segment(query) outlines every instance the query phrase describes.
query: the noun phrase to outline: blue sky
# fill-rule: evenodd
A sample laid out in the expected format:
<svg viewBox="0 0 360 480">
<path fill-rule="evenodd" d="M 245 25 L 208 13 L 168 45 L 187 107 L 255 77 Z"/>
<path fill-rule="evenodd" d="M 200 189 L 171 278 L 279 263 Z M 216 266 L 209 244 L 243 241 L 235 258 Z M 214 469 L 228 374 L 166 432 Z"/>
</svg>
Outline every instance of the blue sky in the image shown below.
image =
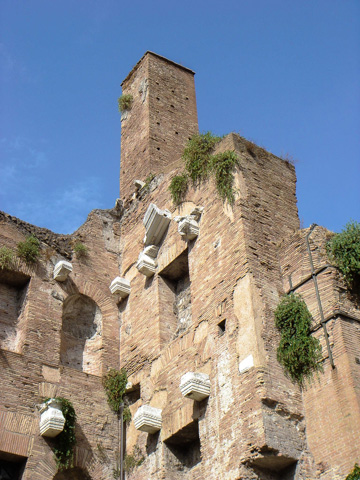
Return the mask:
<svg viewBox="0 0 360 480">
<path fill-rule="evenodd" d="M 200 130 L 223 134 L 234 131 L 254 141 L 277 155 L 288 155 L 296 161 L 299 216 L 304 227 L 317 223 L 338 232 L 349 219 L 360 220 L 360 2 L 356 0 L 273 0 L 173 1 L 65 0 L 0 0 L 0 209 L 31 223 L 62 233 L 71 233 L 84 222 L 88 213 L 95 208 L 111 208 L 119 195 L 120 117 L 117 108 L 117 99 L 121 93 L 120 83 L 146 50 L 152 50 L 194 70 L 195 75 Z"/>
</svg>

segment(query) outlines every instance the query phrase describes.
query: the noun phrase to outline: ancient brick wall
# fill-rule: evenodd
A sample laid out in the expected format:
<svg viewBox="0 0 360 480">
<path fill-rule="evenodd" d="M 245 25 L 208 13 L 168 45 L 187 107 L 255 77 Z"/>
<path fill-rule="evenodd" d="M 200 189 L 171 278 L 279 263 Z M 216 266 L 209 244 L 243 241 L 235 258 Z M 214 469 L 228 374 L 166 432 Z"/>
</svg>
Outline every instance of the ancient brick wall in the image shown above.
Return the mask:
<svg viewBox="0 0 360 480">
<path fill-rule="evenodd" d="M 15 332 L 6 332 L 6 338 L 2 338 L 0 354 L 1 370 L 0 414 L 0 462 L 27 460 L 22 478 L 26 480 L 53 479 L 57 470 L 53 456 L 52 447 L 56 443 L 39 435 L 39 406 L 45 398 L 57 396 L 65 397 L 73 403 L 77 415 L 76 434 L 75 466 L 93 478 L 102 479 L 110 478 L 115 461 L 115 447 L 118 442 L 118 422 L 116 417 L 109 409 L 101 382 L 101 375 L 110 367 L 119 368 L 119 318 L 117 305 L 110 293 L 109 284 L 118 272 L 119 218 L 116 212 L 95 211 L 89 217 L 87 222 L 71 237 L 64 238 L 17 220 L 7 215 L 1 214 L 0 243 L 14 249 L 19 241 L 23 241 L 28 233 L 34 233 L 42 240 L 40 259 L 31 267 L 16 258 L 10 268 L 0 270 L 0 291 L 6 295 L 1 297 L 0 323 L 11 325 Z M 75 315 L 64 316 L 67 299 L 75 298 L 87 298 L 101 320 L 96 326 L 97 334 L 86 332 L 87 326 L 86 310 L 79 308 Z M 66 346 L 62 340 L 67 327 L 82 346 L 75 356 L 77 360 L 81 359 L 80 365 L 68 364 L 66 357 Z M 55 263 L 63 259 L 71 260 L 73 270 L 66 282 L 58 282 L 52 278 Z M 82 241 L 89 251 L 85 258 L 77 258 L 72 251 L 75 241 Z M 109 462 L 100 464 L 98 445 L 102 446 Z M 98 343 L 86 349 L 86 342 Z"/>
<path fill-rule="evenodd" d="M 148 51 L 123 82 L 123 93 L 133 95 L 133 107 L 122 115 L 121 164 L 121 199 L 113 211 L 92 211 L 84 225 L 71 236 L 57 235 L 0 212 L 0 244 L 16 249 L 17 243 L 33 232 L 41 242 L 41 258 L 31 267 L 16 258 L 10 269 L 0 269 L 0 352 L 2 387 L 0 394 L 0 461 L 9 469 L 8 462 L 17 458 L 25 480 L 112 479 L 119 442 L 119 422 L 107 405 L 100 377 L 111 367 L 125 367 L 130 378 L 126 397 L 133 418 L 140 406 L 148 405 L 162 410 L 162 425 L 158 434 L 136 430 L 133 420 L 125 426 L 124 452 L 129 463 L 132 453 L 140 452 L 143 462 L 127 473 L 127 480 L 160 479 L 227 480 L 342 480 L 358 460 L 360 420 L 359 300 L 350 295 L 336 269 L 328 264 L 324 246 L 329 232 L 319 227 L 312 230 L 310 243 L 335 369 L 331 366 L 316 298 L 305 241 L 308 230 L 300 230 L 296 202 L 294 166 L 235 134 L 229 134 L 218 143 L 214 152 L 235 151 L 239 161 L 234 175 L 235 205 L 221 202 L 212 178 L 189 190 L 182 204 L 174 206 L 168 188 L 172 177 L 182 170 L 181 154 L 188 137 L 198 130 L 193 72 Z M 313 317 L 312 333 L 322 343 L 324 372 L 303 391 L 289 380 L 275 357 L 280 335 L 274 326 L 274 311 L 282 295 L 293 290 L 303 296 Z M 53 441 L 39 436 L 39 406 L 45 397 L 62 396 L 72 401 L 77 414 L 75 463 L 73 470 L 57 473 L 52 451 Z M 172 217 L 162 237 L 156 239 L 153 276 L 144 276 L 138 264 L 139 254 L 144 254 L 144 216 L 152 203 Z M 210 397 L 198 401 L 183 397 L 180 387 L 181 376 L 189 372 L 209 375 Z M 179 234 L 179 221 L 193 213 L 196 206 L 201 213 L 198 218 L 199 234 L 191 240 Z M 130 282 L 131 294 L 123 299 L 110 295 L 109 284 L 119 275 Z M 68 279 L 61 283 L 53 279 L 53 268 L 59 260 L 71 261 L 73 269 Z M 73 254 L 76 240 L 85 243 L 89 254 L 79 259 Z M 144 188 L 136 189 L 133 181 L 149 178 Z"/>
<path fill-rule="evenodd" d="M 145 462 L 131 478 L 141 478 L 150 473 L 155 478 L 219 478 L 226 473 L 228 478 L 281 478 L 296 471 L 297 478 L 307 478 L 306 461 L 306 444 L 300 391 L 284 375 L 276 360 L 274 344 L 279 337 L 274 328 L 273 311 L 283 290 L 277 249 L 285 232 L 289 233 L 298 229 L 294 167 L 261 149 L 253 153 L 253 146 L 239 136 L 231 134 L 220 143 L 217 151 L 235 150 L 239 157 L 240 165 L 235 177 L 237 192 L 235 206 L 231 208 L 221 202 L 211 181 L 196 189 L 190 189 L 184 203 L 177 208 L 171 202 L 168 186 L 173 173 L 163 175 L 156 188 L 141 198 L 131 199 L 126 205 L 132 215 L 125 214 L 122 223 L 122 275 L 131 282 L 131 294 L 121 307 L 121 364 L 129 371 L 131 382 L 140 385 L 141 397 L 131 407 L 133 415 L 141 404 L 147 404 L 162 409 L 163 425 L 160 435 L 156 438 L 140 433 L 131 424 L 127 436 L 127 450 L 130 454 L 135 443 L 145 452 L 149 451 L 148 441 L 155 443 Z M 189 214 L 195 206 L 204 207 L 200 222 L 200 234 L 195 240 L 186 242 L 179 235 L 176 222 L 172 221 L 162 241 L 157 259 L 158 267 L 154 277 L 146 278 L 136 270 L 136 261 L 143 247 L 144 228 L 142 220 L 150 203 L 155 203 L 161 209 L 168 208 L 173 216 Z M 191 303 L 191 319 L 186 329 L 177 332 L 173 309 L 174 295 L 166 284 L 166 272 L 185 256 L 188 261 Z M 180 377 L 188 371 L 208 373 L 211 380 L 211 395 L 208 401 L 198 404 L 182 397 L 179 389 Z M 239 372 L 239 364 L 251 356 L 254 366 L 245 372 Z M 193 455 L 199 450 L 202 462 L 191 457 L 189 444 Z M 225 323 L 225 333 L 218 325 Z"/>
<path fill-rule="evenodd" d="M 359 457 L 360 447 L 359 431 L 360 427 L 360 405 L 359 384 L 360 370 L 358 360 L 360 353 L 360 311 L 356 297 L 349 292 L 337 270 L 330 265 L 326 253 L 326 243 L 332 234 L 322 227 L 316 227 L 311 233 L 308 228 L 296 233 L 290 240 L 283 244 L 281 259 L 285 292 L 291 290 L 290 281 L 294 291 L 304 299 L 312 315 L 314 335 L 321 341 L 324 372 L 318 375 L 303 393 L 303 399 L 306 417 L 307 434 L 308 444 L 317 465 L 319 478 L 324 479 L 343 479 L 352 469 Z M 321 317 L 313 279 L 311 277 L 311 267 L 306 244 L 306 235 L 309 235 L 309 243 L 319 290 L 320 299 L 334 364 L 332 368 L 325 340 L 325 332 L 321 325 Z"/>
</svg>

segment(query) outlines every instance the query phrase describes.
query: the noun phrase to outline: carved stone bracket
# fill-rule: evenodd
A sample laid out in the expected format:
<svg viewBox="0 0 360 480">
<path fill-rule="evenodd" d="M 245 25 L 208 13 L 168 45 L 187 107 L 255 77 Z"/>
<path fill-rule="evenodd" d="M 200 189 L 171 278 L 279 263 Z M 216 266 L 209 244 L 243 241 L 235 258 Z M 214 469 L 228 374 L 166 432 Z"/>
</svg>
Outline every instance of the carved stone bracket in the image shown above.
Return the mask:
<svg viewBox="0 0 360 480">
<path fill-rule="evenodd" d="M 58 281 L 61 282 L 65 281 L 68 277 L 68 275 L 72 272 L 73 268 L 71 263 L 66 261 L 58 261 L 54 267 L 53 278 Z"/>
<path fill-rule="evenodd" d="M 55 437 L 62 432 L 65 424 L 65 419 L 61 410 L 61 404 L 55 399 L 51 399 L 41 405 L 40 412 L 40 435 L 48 437 Z"/>
<path fill-rule="evenodd" d="M 144 239 L 145 245 L 158 245 L 166 230 L 170 222 L 171 218 L 171 213 L 167 210 L 160 210 L 156 205 L 151 203 L 148 208 L 145 214 L 143 222 L 145 227 L 146 233 Z"/>
<path fill-rule="evenodd" d="M 206 398 L 210 395 L 210 382 L 209 375 L 201 373 L 189 372 L 181 377 L 180 388 L 181 392 L 184 397 L 194 399 L 192 400 L 200 401 Z"/>
<path fill-rule="evenodd" d="M 129 295 L 131 290 L 130 286 L 130 282 L 126 279 L 121 277 L 116 277 L 111 283 L 109 288 L 110 288 L 111 293 L 120 297 L 120 298 L 124 298 L 128 296 Z"/>
<path fill-rule="evenodd" d="M 144 274 L 145 276 L 149 277 L 153 276 L 155 272 L 157 267 L 157 263 L 156 259 L 159 249 L 156 245 L 151 245 L 146 247 L 139 255 L 136 267 L 140 273 Z"/>
<path fill-rule="evenodd" d="M 199 232 L 199 222 L 201 215 L 203 211 L 203 207 L 196 207 L 191 211 L 190 215 L 184 216 L 178 216 L 173 219 L 179 223 L 178 228 L 178 232 L 187 240 L 192 240 L 198 236 Z"/>
<path fill-rule="evenodd" d="M 142 431 L 149 433 L 154 433 L 160 430 L 162 425 L 162 410 L 157 408 L 146 405 L 139 407 L 139 408 L 135 414 L 133 419 L 134 423 L 136 429 Z"/>
</svg>

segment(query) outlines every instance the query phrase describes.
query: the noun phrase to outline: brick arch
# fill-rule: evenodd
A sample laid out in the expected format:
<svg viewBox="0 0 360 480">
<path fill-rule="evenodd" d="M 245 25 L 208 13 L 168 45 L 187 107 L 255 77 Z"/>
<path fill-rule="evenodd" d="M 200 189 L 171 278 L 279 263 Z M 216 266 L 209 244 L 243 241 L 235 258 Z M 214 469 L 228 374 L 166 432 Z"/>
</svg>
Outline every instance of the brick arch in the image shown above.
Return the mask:
<svg viewBox="0 0 360 480">
<path fill-rule="evenodd" d="M 103 291 L 99 290 L 98 286 L 93 283 L 86 280 L 80 279 L 76 279 L 76 284 L 67 289 L 68 295 L 79 293 L 85 295 L 89 297 L 97 303 L 100 308 L 104 313 L 112 310 L 117 313 L 117 309 L 116 305 L 111 297 L 110 291 L 105 293 Z"/>
<path fill-rule="evenodd" d="M 71 294 L 81 294 L 89 297 L 96 302 L 102 313 L 102 334 L 103 348 L 101 351 L 101 362 L 96 366 L 95 371 L 87 372 L 96 375 L 101 375 L 108 365 L 113 366 L 114 360 L 114 354 L 109 352 L 114 352 L 114 347 L 117 351 L 119 344 L 119 309 L 117 304 L 112 296 L 109 288 L 105 287 L 100 290 L 98 284 L 80 277 L 76 277 L 76 282 L 64 282 L 67 284 L 62 286 L 66 297 L 65 301 Z M 110 343 L 112 347 L 110 351 L 107 347 Z"/>
<path fill-rule="evenodd" d="M 74 458 L 74 464 L 73 469 L 65 471 L 64 473 L 58 472 L 53 452 L 48 452 L 36 465 L 31 474 L 31 480 L 68 480 L 68 478 L 75 480 L 107 480 L 112 477 L 112 470 L 107 466 L 102 464 L 92 455 L 90 451 L 81 448 L 75 447 Z M 77 476 L 72 477 L 66 475 L 74 472 Z"/>
<path fill-rule="evenodd" d="M 57 468 L 53 453 L 52 451 L 44 455 L 42 459 L 37 463 L 35 467 L 31 473 L 31 480 L 48 480 L 52 479 L 57 472 Z"/>
</svg>

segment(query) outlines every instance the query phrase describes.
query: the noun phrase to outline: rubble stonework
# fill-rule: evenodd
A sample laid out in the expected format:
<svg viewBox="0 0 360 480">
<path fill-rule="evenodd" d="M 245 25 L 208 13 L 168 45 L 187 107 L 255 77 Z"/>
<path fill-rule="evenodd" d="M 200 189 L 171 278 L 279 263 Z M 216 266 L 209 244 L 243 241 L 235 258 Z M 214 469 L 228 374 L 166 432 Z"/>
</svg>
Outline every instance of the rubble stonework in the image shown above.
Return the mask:
<svg viewBox="0 0 360 480">
<path fill-rule="evenodd" d="M 122 92 L 133 95 L 133 106 L 122 120 L 121 147 L 121 191 L 116 210 L 91 212 L 85 224 L 72 235 L 58 235 L 0 213 L 0 244 L 13 249 L 32 232 L 41 240 L 41 259 L 30 267 L 16 258 L 9 269 L 0 269 L 0 352 L 2 389 L 0 395 L 0 463 L 18 465 L 24 480 L 111 479 L 117 463 L 120 440 L 118 419 L 108 405 L 100 377 L 111 368 L 126 368 L 129 382 L 125 395 L 133 420 L 125 424 L 124 447 L 127 456 L 139 451 L 144 460 L 125 476 L 129 480 L 159 479 L 226 480 L 343 480 L 360 457 L 360 317 L 358 297 L 347 290 L 337 270 L 329 264 L 324 250 L 329 232 L 321 227 L 300 230 L 295 194 L 296 180 L 294 166 L 235 134 L 226 135 L 216 146 L 215 153 L 233 150 L 240 161 L 235 173 L 235 201 L 233 207 L 221 201 L 211 180 L 189 189 L 181 205 L 173 205 L 168 187 L 172 178 L 182 170 L 181 152 L 189 137 L 198 130 L 193 72 L 148 51 L 124 80 Z M 275 357 L 280 336 L 275 327 L 273 314 L 282 294 L 294 291 L 302 295 L 313 317 L 312 333 L 322 344 L 324 370 L 303 391 L 289 380 Z M 46 398 L 64 397 L 72 402 L 77 416 L 74 467 L 69 472 L 57 473 L 51 442 L 39 434 L 40 408 Z M 306 243 L 308 235 L 325 321 L 321 321 Z M 72 254 L 75 241 L 82 241 L 89 253 L 81 259 Z M 57 281 L 54 269 L 71 263 Z M 333 367 L 325 340 L 325 328 L 329 338 Z M 154 213 L 155 222 L 146 213 Z"/>
</svg>

